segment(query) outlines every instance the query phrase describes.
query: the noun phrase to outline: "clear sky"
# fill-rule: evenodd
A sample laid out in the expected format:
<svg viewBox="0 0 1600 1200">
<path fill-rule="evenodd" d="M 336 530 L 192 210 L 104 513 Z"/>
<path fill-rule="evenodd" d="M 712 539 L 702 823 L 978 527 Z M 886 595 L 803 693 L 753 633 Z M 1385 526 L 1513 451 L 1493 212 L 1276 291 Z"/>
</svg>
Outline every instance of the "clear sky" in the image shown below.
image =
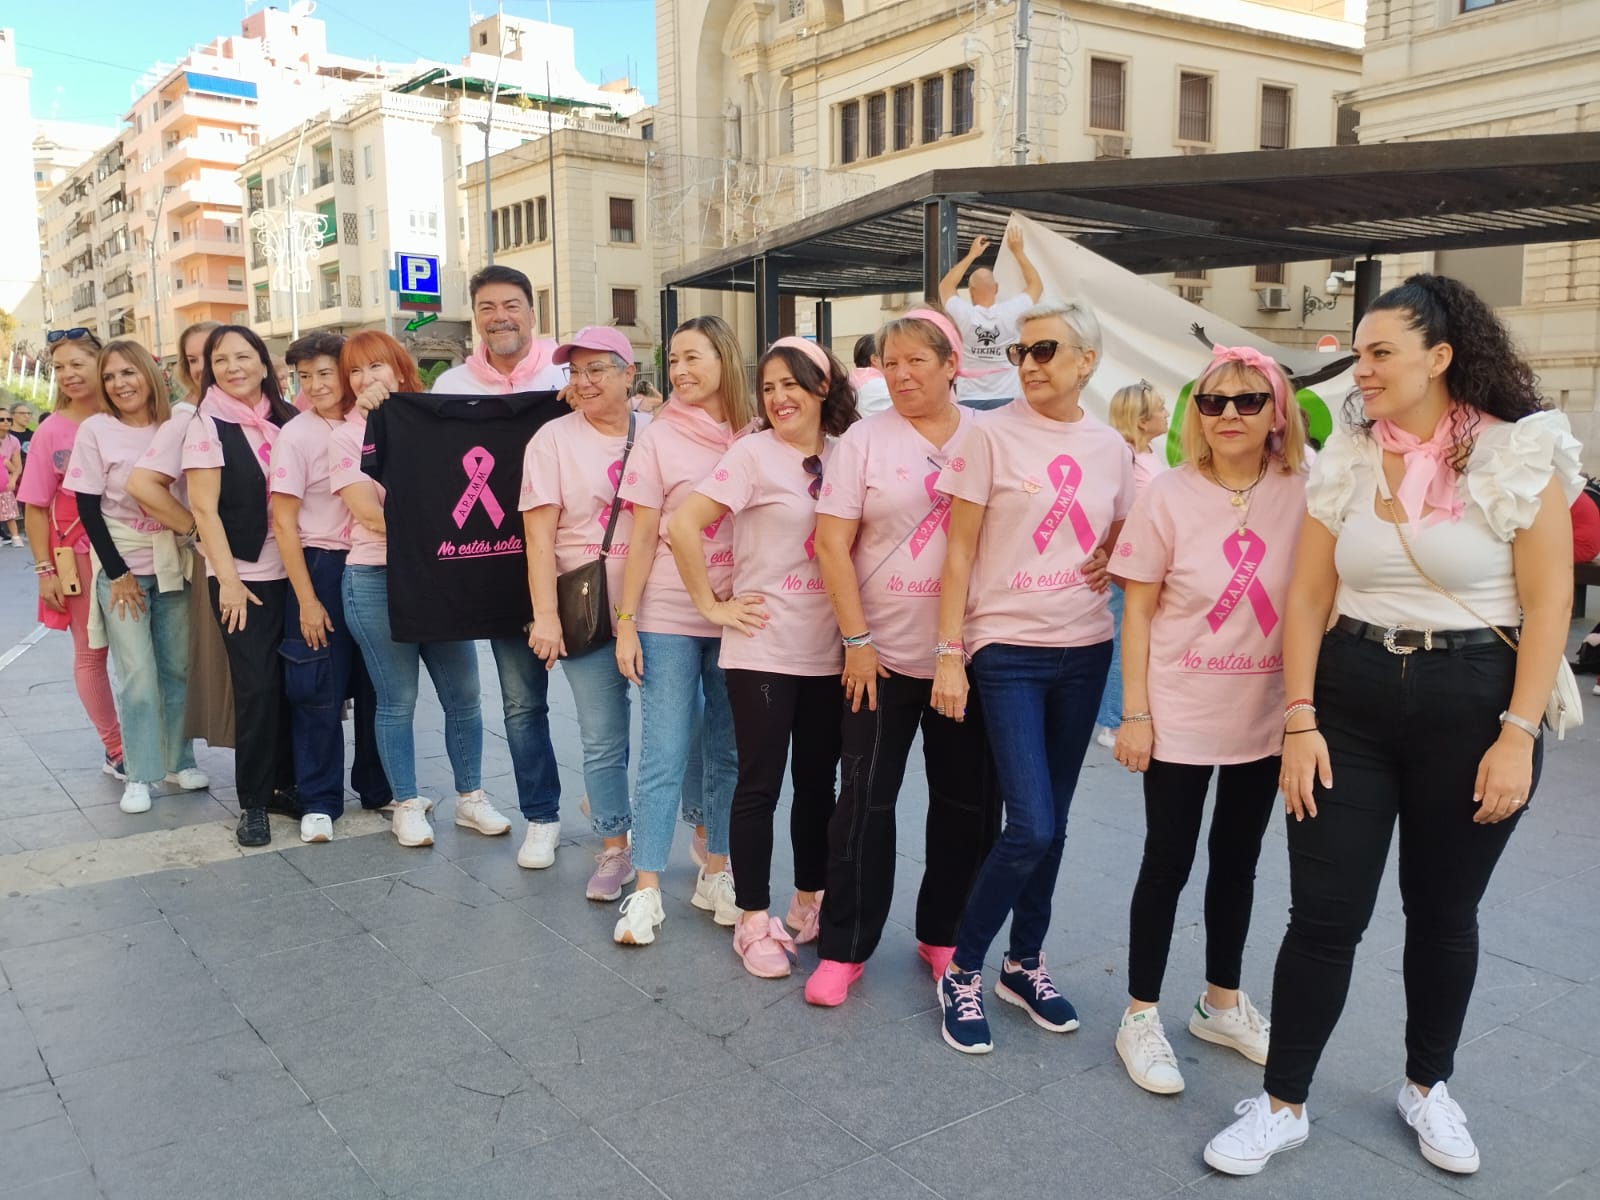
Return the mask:
<svg viewBox="0 0 1600 1200">
<path fill-rule="evenodd" d="M 157 60 L 172 63 L 191 47 L 237 31 L 247 6 L 239 0 L 157 0 L 139 5 L 116 0 L 18 0 L 0 5 L 0 23 L 16 28 L 19 64 L 32 70 L 31 116 L 115 126 L 130 105 L 132 84 Z M 421 57 L 455 63 L 466 53 L 469 16 L 494 12 L 493 0 L 318 0 L 314 15 L 326 23 L 329 52 L 403 62 Z M 652 102 L 656 94 L 653 0 L 551 0 L 551 20 L 574 28 L 578 68 L 594 83 L 629 74 Z M 545 0 L 505 0 L 506 14 L 544 19 Z M 277 0 L 275 6 L 286 10 L 291 0 Z"/>
</svg>

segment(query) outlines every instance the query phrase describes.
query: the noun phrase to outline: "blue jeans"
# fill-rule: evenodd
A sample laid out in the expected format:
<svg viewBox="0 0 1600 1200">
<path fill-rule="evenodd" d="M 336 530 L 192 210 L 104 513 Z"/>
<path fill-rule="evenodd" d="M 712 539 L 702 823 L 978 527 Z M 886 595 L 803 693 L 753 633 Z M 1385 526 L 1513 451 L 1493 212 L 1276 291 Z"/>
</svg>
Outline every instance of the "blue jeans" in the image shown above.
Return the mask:
<svg viewBox="0 0 1600 1200">
<path fill-rule="evenodd" d="M 479 681 L 475 648 L 472 642 L 402 643 L 392 640 L 387 603 L 387 567 L 347 564 L 341 586 L 344 616 L 355 638 L 376 691 L 375 733 L 379 757 L 395 798 L 404 800 L 418 797 L 413 723 L 418 692 L 419 662 L 426 665 L 445 713 L 445 743 L 458 794 L 480 788 L 483 728 L 479 700 Z"/>
<path fill-rule="evenodd" d="M 593 831 L 601 837 L 616 837 L 627 833 L 634 825 L 628 783 L 630 724 L 629 681 L 619 672 L 613 647 L 609 643 L 580 656 L 561 659 L 562 668 L 573 694 L 584 757 L 584 776 Z"/>
<path fill-rule="evenodd" d="M 681 818 L 684 823 L 698 827 L 704 823 L 704 804 L 705 776 L 703 750 L 704 724 L 704 703 L 703 694 L 697 691 L 693 699 L 693 719 L 690 743 L 681 790 Z"/>
<path fill-rule="evenodd" d="M 1096 703 L 1105 681 L 1113 643 L 1068 648 L 1040 648 L 992 644 L 974 654 L 970 673 L 981 698 L 1004 809 L 1004 828 L 978 875 L 958 935 L 954 961 L 964 970 L 980 970 L 1008 914 L 1013 914 L 1008 956 L 1014 960 L 1039 955 L 1049 923 L 1051 903 L 1064 847 L 1069 807 L 1093 727 Z"/>
<path fill-rule="evenodd" d="M 305 642 L 300 629 L 300 603 L 292 588 L 288 593 L 280 654 L 284 660 L 284 688 L 289 705 L 298 795 L 304 814 L 324 814 L 337 821 L 344 812 L 344 742 L 341 709 L 346 698 L 354 701 L 354 753 L 350 781 L 364 808 L 379 809 L 394 799 L 378 757 L 374 730 L 376 697 L 361 656 L 342 611 L 341 589 L 347 551 L 308 547 L 303 552 L 313 591 L 335 626 L 322 647 L 314 649 Z"/>
<path fill-rule="evenodd" d="M 196 767 L 192 743 L 182 737 L 188 666 L 188 589 L 160 593 L 155 575 L 135 576 L 146 603 L 146 612 L 137 618 L 118 616 L 110 603 L 111 583 L 103 573 L 96 577 L 96 598 L 104 614 L 109 653 L 114 665 L 116 707 L 122 728 L 124 760 L 128 780 L 147 783 L 160 782 L 166 773 Z"/>
<path fill-rule="evenodd" d="M 667 865 L 691 747 L 695 693 L 704 693 L 702 817 L 706 826 L 708 853 L 726 854 L 732 795 L 738 771 L 731 715 L 722 669 L 717 664 L 721 644 L 718 637 L 639 633 L 644 669 L 640 694 L 642 725 L 641 755 L 637 785 L 633 859 L 636 869 L 660 873 Z"/>
<path fill-rule="evenodd" d="M 1114 625 L 1111 661 L 1095 721 L 1096 725 L 1112 730 L 1118 729 L 1122 722 L 1122 676 L 1120 656 L 1121 628 L 1124 609 L 1124 590 L 1115 584 L 1111 584 L 1108 594 L 1108 607 L 1113 617 Z"/>
<path fill-rule="evenodd" d="M 548 699 L 548 672 L 543 662 L 534 655 L 525 638 L 502 638 L 489 641 L 496 662 L 502 695 L 504 728 L 511 757 L 520 810 L 526 821 L 537 823 L 559 822 L 560 780 L 550 735 Z"/>
</svg>

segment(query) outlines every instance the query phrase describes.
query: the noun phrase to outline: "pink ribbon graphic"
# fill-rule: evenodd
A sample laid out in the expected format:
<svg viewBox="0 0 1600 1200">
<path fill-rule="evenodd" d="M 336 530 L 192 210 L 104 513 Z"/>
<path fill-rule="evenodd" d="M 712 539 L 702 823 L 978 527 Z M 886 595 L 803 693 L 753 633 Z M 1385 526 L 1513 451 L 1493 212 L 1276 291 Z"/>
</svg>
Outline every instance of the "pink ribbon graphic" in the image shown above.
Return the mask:
<svg viewBox="0 0 1600 1200">
<path fill-rule="evenodd" d="M 1269 634 L 1278 622 L 1278 616 L 1263 585 L 1257 576 L 1266 548 L 1260 536 L 1252 531 L 1244 530 L 1225 538 L 1223 550 L 1229 566 L 1234 573 L 1227 586 L 1206 618 L 1214 634 L 1218 632 L 1242 597 L 1248 600 L 1263 635 Z"/>
<path fill-rule="evenodd" d="M 614 498 L 621 483 L 623 472 L 623 465 L 622 460 L 618 459 L 611 464 L 607 471 L 608 482 Z M 598 519 L 602 528 L 611 520 L 612 501 L 604 501 L 599 511 Z M 621 513 L 628 513 L 633 511 L 633 503 L 628 501 L 621 501 Z"/>
<path fill-rule="evenodd" d="M 706 540 L 714 540 L 723 523 L 729 514 L 725 512 L 717 520 L 708 525 L 703 528 L 703 535 Z"/>
<path fill-rule="evenodd" d="M 933 507 L 927 516 L 916 528 L 908 540 L 910 556 L 915 560 L 926 546 L 936 532 L 943 530 L 947 535 L 950 519 L 951 497 L 937 492 L 936 485 L 940 472 L 936 471 L 926 476 L 924 482 L 928 498 L 933 503 Z"/>
<path fill-rule="evenodd" d="M 1095 536 L 1086 513 L 1075 498 L 1083 477 L 1082 467 L 1069 455 L 1060 455 L 1048 466 L 1048 477 L 1057 490 L 1055 499 L 1045 517 L 1033 534 L 1033 540 L 1039 553 L 1043 554 L 1065 517 L 1071 525 L 1080 547 L 1086 553 L 1091 551 L 1095 542 Z"/>
<path fill-rule="evenodd" d="M 487 486 L 495 461 L 492 455 L 483 447 L 475 447 L 467 452 L 462 461 L 463 468 L 470 479 L 467 487 L 453 509 L 453 518 L 459 529 L 463 527 L 474 506 L 481 505 L 498 530 L 506 514 Z"/>
<path fill-rule="evenodd" d="M 808 561 L 815 560 L 815 550 L 814 546 L 815 538 L 815 529 L 808 536 L 804 543 L 804 550 Z"/>
</svg>

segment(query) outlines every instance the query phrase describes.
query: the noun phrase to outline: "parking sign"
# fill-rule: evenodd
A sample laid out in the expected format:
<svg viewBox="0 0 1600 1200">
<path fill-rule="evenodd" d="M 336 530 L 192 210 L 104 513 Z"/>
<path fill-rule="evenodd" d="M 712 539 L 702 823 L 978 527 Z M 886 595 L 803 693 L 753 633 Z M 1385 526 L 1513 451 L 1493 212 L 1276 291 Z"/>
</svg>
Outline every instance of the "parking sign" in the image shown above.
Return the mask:
<svg viewBox="0 0 1600 1200">
<path fill-rule="evenodd" d="M 438 256 L 397 253 L 394 287 L 399 294 L 399 308 L 409 310 L 438 312 L 441 307 L 441 275 Z"/>
</svg>

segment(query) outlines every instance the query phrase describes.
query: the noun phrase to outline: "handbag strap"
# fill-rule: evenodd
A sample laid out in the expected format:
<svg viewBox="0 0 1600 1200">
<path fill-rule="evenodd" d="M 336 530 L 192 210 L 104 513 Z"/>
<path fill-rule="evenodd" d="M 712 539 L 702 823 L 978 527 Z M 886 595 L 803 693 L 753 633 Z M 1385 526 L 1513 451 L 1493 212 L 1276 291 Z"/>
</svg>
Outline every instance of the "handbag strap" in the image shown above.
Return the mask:
<svg viewBox="0 0 1600 1200">
<path fill-rule="evenodd" d="M 1406 557 L 1414 571 L 1428 586 L 1466 611 L 1481 625 L 1492 629 L 1501 640 L 1514 651 L 1518 650 L 1518 644 L 1506 635 L 1498 625 L 1485 619 L 1465 601 L 1444 587 L 1427 574 L 1416 560 L 1404 531 L 1402 522 L 1398 519 L 1394 503 L 1381 462 L 1377 470 L 1378 490 Z"/>
<path fill-rule="evenodd" d="M 636 425 L 635 413 L 630 409 L 628 419 L 628 429 L 626 441 L 621 460 L 617 486 L 614 492 L 606 527 L 601 545 L 600 558 L 605 559 L 609 553 L 620 511 L 620 487 L 625 474 L 627 462 L 634 444 Z"/>
<path fill-rule="evenodd" d="M 59 488 L 56 496 L 52 496 L 49 507 L 50 524 L 59 545 L 67 545 L 69 536 L 81 525 L 81 516 L 75 518 L 65 531 L 60 528 L 56 516 L 56 501 L 59 494 Z"/>
</svg>

